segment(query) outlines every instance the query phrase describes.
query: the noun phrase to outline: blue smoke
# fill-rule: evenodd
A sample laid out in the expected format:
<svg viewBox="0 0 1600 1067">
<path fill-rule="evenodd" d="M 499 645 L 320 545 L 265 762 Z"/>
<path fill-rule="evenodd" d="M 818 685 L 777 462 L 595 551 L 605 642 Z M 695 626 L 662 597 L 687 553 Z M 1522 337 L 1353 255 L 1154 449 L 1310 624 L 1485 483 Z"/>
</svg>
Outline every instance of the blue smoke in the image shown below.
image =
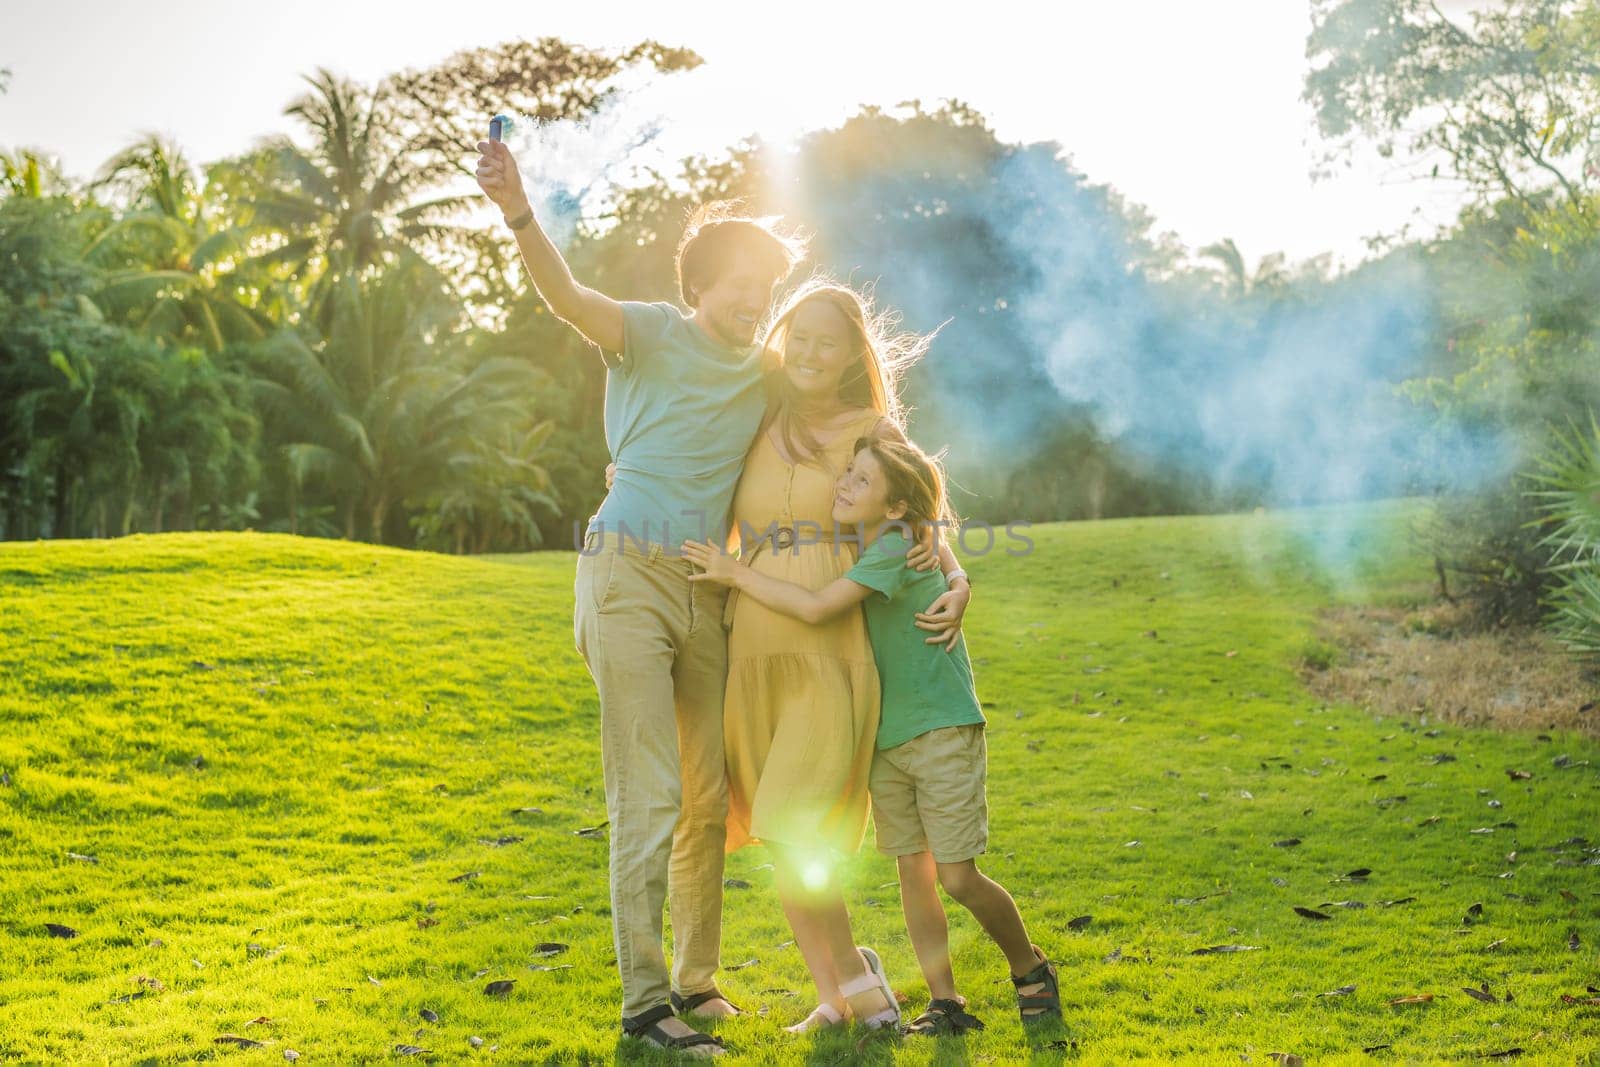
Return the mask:
<svg viewBox="0 0 1600 1067">
<path fill-rule="evenodd" d="M 949 318 L 914 386 L 937 400 L 936 446 L 950 442 L 952 470 L 1019 461 L 1042 435 L 1067 420 L 1088 418 L 1101 438 L 1153 468 L 1211 487 L 1216 498 L 1297 507 L 1475 486 L 1506 472 L 1511 457 L 1504 441 L 1440 428 L 1434 413 L 1401 396 L 1396 386 L 1425 372 L 1440 313 L 1434 289 L 1419 258 L 1395 255 L 1336 278 L 1294 281 L 1270 292 L 1229 298 L 1194 274 L 1164 268 L 1140 215 L 1069 167 L 1054 144 L 1003 146 L 986 163 L 886 156 L 863 170 L 840 164 L 842 153 L 802 152 L 801 201 L 787 208 L 816 226 L 822 260 L 840 274 L 875 282 L 879 301 L 904 310 L 908 326 L 925 329 Z"/>
</svg>

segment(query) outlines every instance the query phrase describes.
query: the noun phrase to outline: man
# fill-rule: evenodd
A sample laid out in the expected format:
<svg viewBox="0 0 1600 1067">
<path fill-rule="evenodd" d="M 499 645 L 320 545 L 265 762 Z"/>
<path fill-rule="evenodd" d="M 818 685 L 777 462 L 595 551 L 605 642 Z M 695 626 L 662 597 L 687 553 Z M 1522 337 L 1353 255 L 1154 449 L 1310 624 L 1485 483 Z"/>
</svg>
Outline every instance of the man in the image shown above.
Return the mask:
<svg viewBox="0 0 1600 1067">
<path fill-rule="evenodd" d="M 609 875 L 614 938 L 623 994 L 623 1032 L 695 1056 L 719 1055 L 722 1044 L 675 1017 L 674 1007 L 710 1015 L 738 1014 L 713 985 L 719 954 L 727 799 L 722 726 L 726 673 L 725 590 L 687 580 L 691 569 L 675 547 L 724 527 L 744 456 L 760 425 L 765 405 L 762 356 L 754 341 L 775 293 L 803 253 L 800 243 L 716 204 L 692 218 L 678 249 L 677 274 L 686 316 L 671 304 L 620 302 L 578 283 L 534 217 L 510 151 L 502 142 L 480 142 L 477 180 L 512 228 L 532 281 L 552 312 L 600 348 L 607 367 L 604 432 L 616 465 L 615 482 L 587 531 L 575 582 L 575 639 L 599 690 L 604 777 L 611 838 Z M 662 907 L 669 901 L 673 920 L 674 958 L 670 981 L 662 949 Z"/>
</svg>

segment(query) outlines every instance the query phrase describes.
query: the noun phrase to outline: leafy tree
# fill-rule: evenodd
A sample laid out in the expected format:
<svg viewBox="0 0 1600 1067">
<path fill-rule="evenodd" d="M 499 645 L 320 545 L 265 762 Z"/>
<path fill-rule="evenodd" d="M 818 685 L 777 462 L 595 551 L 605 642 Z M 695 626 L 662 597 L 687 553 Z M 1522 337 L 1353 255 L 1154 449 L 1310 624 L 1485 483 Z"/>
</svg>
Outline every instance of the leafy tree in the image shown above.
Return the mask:
<svg viewBox="0 0 1600 1067">
<path fill-rule="evenodd" d="M 478 193 L 441 193 L 454 180 L 470 176 L 469 162 L 492 114 L 504 111 L 526 112 L 538 120 L 581 119 L 608 100 L 613 79 L 627 71 L 651 68 L 663 73 L 692 68 L 701 61 L 693 53 L 645 42 L 618 55 L 585 49 L 549 38 L 459 52 L 429 69 L 402 72 L 365 89 L 322 69 L 306 79 L 311 88 L 286 109 L 311 138 L 304 147 L 286 135 L 270 139 L 265 147 L 272 166 L 257 204 L 261 219 L 288 237 L 277 256 L 311 280 L 346 270 L 362 271 L 410 249 L 435 259 L 470 300 L 488 304 L 508 296 L 504 277 L 512 265 L 495 236 L 459 223 L 461 210 L 480 201 Z M 320 288 L 309 299 L 318 307 Z"/>
<path fill-rule="evenodd" d="M 1335 141 L 1334 157 L 1367 140 L 1386 156 L 1407 149 L 1432 176 L 1462 180 L 1484 200 L 1503 198 L 1531 205 L 1550 189 L 1571 203 L 1581 203 L 1600 179 L 1600 109 L 1600 5 L 1594 0 L 1509 0 L 1471 15 L 1470 22 L 1447 16 L 1434 0 L 1313 0 L 1313 27 L 1306 49 L 1313 66 L 1305 81 L 1305 98 L 1313 106 L 1321 133 Z"/>
<path fill-rule="evenodd" d="M 650 71 L 666 74 L 694 69 L 703 61 L 691 50 L 667 47 L 649 39 L 619 53 L 596 51 L 548 37 L 532 41 L 520 40 L 458 52 L 433 67 L 399 73 L 386 81 L 401 122 L 419 131 L 418 148 L 462 165 L 486 131 L 489 116 L 512 109 L 540 121 L 581 118 L 594 112 L 616 92 L 615 78 L 625 73 Z"/>
</svg>

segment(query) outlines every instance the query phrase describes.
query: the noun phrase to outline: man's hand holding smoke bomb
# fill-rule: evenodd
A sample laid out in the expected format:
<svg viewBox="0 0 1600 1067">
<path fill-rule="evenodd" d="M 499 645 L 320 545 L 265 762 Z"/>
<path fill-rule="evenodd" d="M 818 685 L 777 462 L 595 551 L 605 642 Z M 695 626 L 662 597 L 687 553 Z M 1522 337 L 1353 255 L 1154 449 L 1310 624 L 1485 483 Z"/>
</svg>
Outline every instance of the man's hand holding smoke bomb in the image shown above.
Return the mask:
<svg viewBox="0 0 1600 1067">
<path fill-rule="evenodd" d="M 555 316 L 574 327 L 585 339 L 605 352 L 623 353 L 626 341 L 622 305 L 604 294 L 578 283 L 561 253 L 536 220 L 516 161 L 502 139 L 511 127 L 510 118 L 499 114 L 489 124 L 489 139 L 477 143 L 478 157 L 475 176 L 482 191 L 502 212 L 515 237 L 519 251 L 535 289 Z"/>
<path fill-rule="evenodd" d="M 506 144 L 501 141 L 487 140 L 478 142 L 476 148 L 480 153 L 475 174 L 479 186 L 493 203 L 509 218 L 514 218 L 531 209 L 515 160 Z"/>
</svg>

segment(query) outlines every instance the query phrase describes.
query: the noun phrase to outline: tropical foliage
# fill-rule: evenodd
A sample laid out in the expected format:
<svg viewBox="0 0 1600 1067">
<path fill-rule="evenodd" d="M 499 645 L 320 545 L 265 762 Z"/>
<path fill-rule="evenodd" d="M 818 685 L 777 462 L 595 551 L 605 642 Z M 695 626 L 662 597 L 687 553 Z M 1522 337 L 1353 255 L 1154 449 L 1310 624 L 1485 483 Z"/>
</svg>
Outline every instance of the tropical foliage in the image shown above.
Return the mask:
<svg viewBox="0 0 1600 1067">
<path fill-rule="evenodd" d="M 1544 537 L 1539 544 L 1551 553 L 1550 568 L 1556 579 L 1550 599 L 1551 621 L 1557 636 L 1577 653 L 1600 657 L 1600 422 L 1591 417 L 1587 427 L 1571 426 L 1555 435 L 1539 458 L 1531 480 L 1535 486 L 1528 494 L 1538 502 L 1543 518 Z"/>
<path fill-rule="evenodd" d="M 511 107 L 547 117 L 580 118 L 602 103 L 613 78 L 643 66 L 665 73 L 695 66 L 697 56 L 646 42 L 618 56 L 549 40 L 459 53 L 431 70 L 403 72 L 366 88 L 319 69 L 284 113 L 292 127 L 241 156 L 198 168 L 167 138 L 144 136 L 110 159 L 87 186 L 67 182 L 38 150 L 17 149 L 0 156 L 0 538 L 111 536 L 139 531 L 255 527 L 471 551 L 537 547 L 557 531 L 567 510 L 594 502 L 579 478 L 596 481 L 601 464 L 577 461 L 548 415 L 564 390 L 540 364 L 567 366 L 577 354 L 553 327 L 534 332 L 560 355 L 510 345 L 475 325 L 476 313 L 509 305 L 516 290 L 502 240 L 460 218 L 470 199 L 447 187 L 462 175 L 474 133 L 460 116 Z"/>
<path fill-rule="evenodd" d="M 1454 229 L 1426 249 L 1440 301 L 1440 329 L 1431 367 L 1408 385 L 1409 396 L 1435 410 L 1440 422 L 1459 429 L 1494 432 L 1512 445 L 1508 467 L 1471 494 L 1443 499 L 1422 532 L 1441 566 L 1490 624 L 1527 623 L 1546 615 L 1576 651 L 1600 653 L 1593 621 L 1600 609 L 1600 570 L 1585 523 L 1592 506 L 1594 449 L 1574 427 L 1591 427 L 1600 403 L 1600 67 L 1600 5 L 1591 0 L 1508 0 L 1456 18 L 1426 0 L 1318 0 L 1308 50 L 1313 67 L 1305 91 L 1337 153 L 1368 144 L 1403 159 L 1419 176 L 1465 183 L 1477 196 Z"/>
</svg>

